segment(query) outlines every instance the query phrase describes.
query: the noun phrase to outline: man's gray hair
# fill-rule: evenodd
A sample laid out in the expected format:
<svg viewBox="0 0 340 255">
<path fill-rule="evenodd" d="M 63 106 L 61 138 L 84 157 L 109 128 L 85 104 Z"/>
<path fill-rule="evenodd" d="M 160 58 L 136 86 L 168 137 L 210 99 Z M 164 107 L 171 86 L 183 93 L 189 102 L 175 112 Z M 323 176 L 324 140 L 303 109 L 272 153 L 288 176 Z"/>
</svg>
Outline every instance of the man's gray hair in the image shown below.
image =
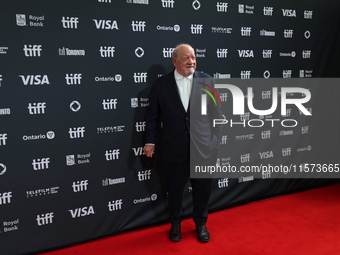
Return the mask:
<svg viewBox="0 0 340 255">
<path fill-rule="evenodd" d="M 180 48 L 180 47 L 185 45 L 191 47 L 193 50 L 193 48 L 190 44 L 184 43 L 180 43 L 182 44 L 178 44 L 175 48 L 172 54 L 172 57 L 176 59 L 178 58 L 178 52 Z"/>
</svg>

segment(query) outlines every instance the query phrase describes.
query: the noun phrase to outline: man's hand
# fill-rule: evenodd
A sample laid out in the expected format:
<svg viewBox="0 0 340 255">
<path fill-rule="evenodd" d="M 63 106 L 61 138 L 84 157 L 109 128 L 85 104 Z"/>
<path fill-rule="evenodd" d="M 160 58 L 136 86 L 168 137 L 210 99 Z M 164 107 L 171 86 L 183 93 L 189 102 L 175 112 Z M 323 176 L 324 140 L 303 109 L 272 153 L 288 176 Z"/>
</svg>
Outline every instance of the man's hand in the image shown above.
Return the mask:
<svg viewBox="0 0 340 255">
<path fill-rule="evenodd" d="M 154 152 L 155 145 L 152 145 L 148 144 L 144 146 L 144 154 L 148 157 L 152 157 L 152 156 Z"/>
</svg>

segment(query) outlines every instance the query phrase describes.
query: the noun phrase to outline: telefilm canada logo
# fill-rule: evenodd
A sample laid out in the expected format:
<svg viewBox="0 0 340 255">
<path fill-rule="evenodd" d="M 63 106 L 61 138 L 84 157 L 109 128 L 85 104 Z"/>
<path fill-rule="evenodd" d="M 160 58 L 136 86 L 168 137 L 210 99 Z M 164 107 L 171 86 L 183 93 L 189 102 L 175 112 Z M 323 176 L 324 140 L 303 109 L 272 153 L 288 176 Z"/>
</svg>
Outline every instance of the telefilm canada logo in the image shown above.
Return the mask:
<svg viewBox="0 0 340 255">
<path fill-rule="evenodd" d="M 278 108 L 278 98 L 280 94 L 281 100 L 281 110 L 280 112 L 281 116 L 286 116 L 287 109 L 287 105 L 294 105 L 298 108 L 300 113 L 306 116 L 310 116 L 312 115 L 303 104 L 308 102 L 311 98 L 311 92 L 307 89 L 300 87 L 281 87 L 281 91 L 279 92 L 277 87 L 272 87 L 272 106 L 268 109 L 260 110 L 255 108 L 253 100 L 254 95 L 252 86 L 247 88 L 247 95 L 245 96 L 240 88 L 235 85 L 229 84 L 216 84 L 215 89 L 228 89 L 231 93 L 233 100 L 233 115 L 245 115 L 245 98 L 247 98 L 247 105 L 250 112 L 255 115 L 262 116 L 266 116 L 270 117 Z M 222 118 L 224 119 L 213 119 L 213 127 L 230 124 L 230 127 L 240 126 L 247 127 L 263 127 L 268 122 L 273 128 L 276 124 L 280 123 L 282 127 L 296 127 L 299 122 L 295 119 L 284 119 L 272 118 L 260 119 L 262 118 L 245 120 L 237 122 L 231 119 Z M 217 104 L 216 97 L 221 105 L 223 104 L 217 91 L 209 85 L 201 83 L 208 87 L 213 93 L 204 88 L 200 88 L 207 93 L 201 95 L 201 115 L 207 115 L 207 94 L 211 97 L 216 107 Z M 287 94 L 300 94 L 305 96 L 300 98 L 288 98 Z"/>
</svg>

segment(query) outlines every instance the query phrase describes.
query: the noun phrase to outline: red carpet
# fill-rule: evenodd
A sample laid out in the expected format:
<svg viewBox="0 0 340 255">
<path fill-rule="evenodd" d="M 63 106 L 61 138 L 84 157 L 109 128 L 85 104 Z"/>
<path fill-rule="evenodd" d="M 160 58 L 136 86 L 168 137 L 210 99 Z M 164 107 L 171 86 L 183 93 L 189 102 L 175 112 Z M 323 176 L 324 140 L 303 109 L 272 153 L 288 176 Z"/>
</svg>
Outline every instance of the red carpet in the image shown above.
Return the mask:
<svg viewBox="0 0 340 255">
<path fill-rule="evenodd" d="M 333 255 L 340 254 L 340 184 L 306 191 L 252 203 L 228 209 L 210 214 L 207 227 L 211 234 L 211 239 L 210 243 L 202 244 L 197 241 L 192 220 L 188 219 L 182 222 L 182 241 L 174 243 L 167 239 L 169 224 L 133 231 L 55 251 L 45 253 L 41 255 L 67 255 L 74 254 L 78 255 L 97 254 L 180 254 L 187 255 L 196 254 L 267 255 L 299 255 L 303 254 L 314 255 Z"/>
</svg>

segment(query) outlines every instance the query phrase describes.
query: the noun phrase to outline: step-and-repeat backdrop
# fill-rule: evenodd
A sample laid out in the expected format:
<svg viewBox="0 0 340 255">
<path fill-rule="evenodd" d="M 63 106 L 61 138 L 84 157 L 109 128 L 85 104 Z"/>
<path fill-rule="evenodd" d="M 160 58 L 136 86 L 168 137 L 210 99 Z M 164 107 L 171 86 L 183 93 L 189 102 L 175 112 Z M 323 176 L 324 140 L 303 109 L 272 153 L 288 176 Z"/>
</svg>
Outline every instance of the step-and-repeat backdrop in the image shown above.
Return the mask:
<svg viewBox="0 0 340 255">
<path fill-rule="evenodd" d="M 280 1 L 144 0 L 102 0 L 42 1 L 27 0 L 23 1 L 0 1 L 0 254 L 26 254 L 62 247 L 129 230 L 167 222 L 167 198 L 159 155 L 149 161 L 143 154 L 144 115 L 148 104 L 148 93 L 153 82 L 160 76 L 173 70 L 170 54 L 178 43 L 190 43 L 195 50 L 197 57 L 197 69 L 205 72 L 217 79 L 237 78 L 242 81 L 275 78 L 304 80 L 339 76 L 339 1 Z M 288 106 L 284 116 L 274 117 L 280 121 L 268 121 L 268 116 L 257 116 L 246 107 L 241 114 L 226 118 L 234 120 L 234 126 L 226 125 L 220 143 L 224 153 L 219 155 L 217 166 L 231 166 L 277 164 L 285 164 L 297 169 L 304 163 L 316 164 L 323 163 L 329 164 L 323 170 L 337 173 L 337 159 L 339 155 L 339 91 L 334 80 L 322 83 L 323 87 L 311 88 L 311 100 L 304 105 L 312 118 L 294 104 Z M 233 179 L 227 175 L 214 179 L 210 210 L 214 211 L 265 198 L 334 183 L 336 179 L 314 178 L 277 179 L 267 173 L 258 177 L 248 173 Z M 274 94 L 280 97 L 282 93 L 269 87 L 256 91 L 257 82 L 252 85 L 255 99 L 269 102 L 270 107 Z M 221 102 L 232 105 L 233 95 L 229 89 L 219 90 Z M 191 210 L 191 188 L 189 183 L 185 193 L 184 211 L 189 215 Z M 250 94 L 244 89 L 244 103 Z"/>
</svg>

